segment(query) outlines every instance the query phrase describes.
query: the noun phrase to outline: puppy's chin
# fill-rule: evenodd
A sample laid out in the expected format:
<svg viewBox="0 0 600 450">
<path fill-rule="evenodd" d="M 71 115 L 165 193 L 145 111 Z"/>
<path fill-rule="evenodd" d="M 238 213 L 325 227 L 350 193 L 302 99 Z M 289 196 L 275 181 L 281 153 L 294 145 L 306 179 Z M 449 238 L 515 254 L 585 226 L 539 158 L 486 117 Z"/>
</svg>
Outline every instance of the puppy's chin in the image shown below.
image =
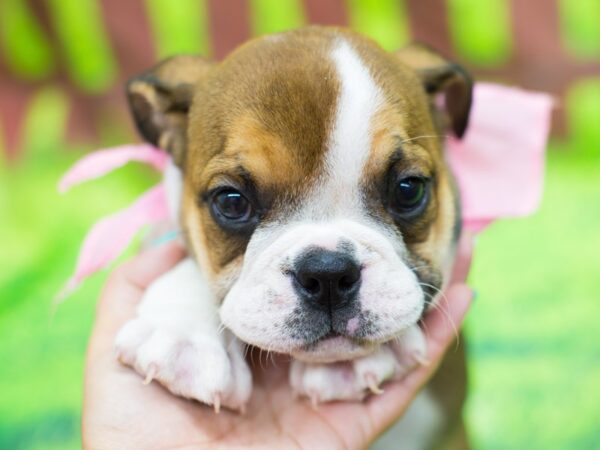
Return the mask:
<svg viewBox="0 0 600 450">
<path fill-rule="evenodd" d="M 373 344 L 360 344 L 344 336 L 332 336 L 320 339 L 319 341 L 306 347 L 292 351 L 291 355 L 295 358 L 302 361 L 310 363 L 330 363 L 340 361 L 346 361 L 365 356 L 376 351 L 377 345 Z"/>
</svg>

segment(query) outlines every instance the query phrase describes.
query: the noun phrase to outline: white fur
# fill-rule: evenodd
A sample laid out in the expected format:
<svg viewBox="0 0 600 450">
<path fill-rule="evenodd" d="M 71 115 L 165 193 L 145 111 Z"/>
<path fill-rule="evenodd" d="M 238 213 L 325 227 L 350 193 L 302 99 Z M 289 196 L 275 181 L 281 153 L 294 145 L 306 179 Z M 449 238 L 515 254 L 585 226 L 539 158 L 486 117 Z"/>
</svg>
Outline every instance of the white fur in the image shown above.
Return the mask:
<svg viewBox="0 0 600 450">
<path fill-rule="evenodd" d="M 417 325 L 413 325 L 397 340 L 382 345 L 367 355 L 345 362 L 331 364 L 313 363 L 296 360 L 292 361 L 290 372 L 290 384 L 296 393 L 303 396 L 309 397 L 314 401 L 322 402 L 336 400 L 360 400 L 369 394 L 373 386 L 378 386 L 387 381 L 401 378 L 414 368 L 426 356 L 426 343 L 422 332 Z"/>
<path fill-rule="evenodd" d="M 415 274 L 404 263 L 386 236 L 374 228 L 349 220 L 340 220 L 323 223 L 301 223 L 294 227 L 288 227 L 275 238 L 269 232 L 272 242 L 265 247 L 259 231 L 255 232 L 258 238 L 253 237 L 247 249 L 241 274 L 223 301 L 220 311 L 222 322 L 244 341 L 273 351 L 289 353 L 303 346 L 304 342 L 288 337 L 285 321 L 298 305 L 298 299 L 289 275 L 282 271 L 282 266 L 291 261 L 301 252 L 312 245 L 334 239 L 336 243 L 342 238 L 354 243 L 356 257 L 363 267 L 362 280 L 359 296 L 362 310 L 378 314 L 379 334 L 371 336 L 372 341 L 383 342 L 396 336 L 417 321 L 421 314 L 423 306 L 423 294 Z M 339 354 L 339 359 L 350 355 Z M 258 250 L 254 248 L 255 244 L 259 246 Z"/>
<path fill-rule="evenodd" d="M 181 202 L 183 187 L 183 179 L 181 171 L 173 162 L 170 158 L 164 172 L 164 183 L 169 211 L 169 215 L 172 222 L 178 225 L 180 216 L 181 206 Z"/>
<path fill-rule="evenodd" d="M 383 95 L 358 55 L 345 40 L 340 40 L 331 52 L 331 57 L 334 63 L 340 82 L 340 94 L 337 100 L 336 116 L 329 140 L 329 147 L 327 152 L 323 177 L 313 191 L 302 212 L 303 216 L 311 218 L 321 218 L 329 216 L 360 217 L 363 213 L 358 184 L 371 148 L 371 119 L 382 104 Z"/>
<path fill-rule="evenodd" d="M 242 408 L 248 400 L 251 392 L 251 375 L 243 357 L 243 345 L 227 332 L 220 333 L 217 306 L 212 294 L 193 260 L 186 259 L 153 283 L 146 292 L 138 308 L 138 315 L 121 329 L 116 340 L 116 351 L 120 360 L 136 369 L 142 376 L 155 378 L 176 394 L 211 404 L 215 403 L 217 395 L 223 405 L 234 409 Z"/>
<path fill-rule="evenodd" d="M 371 341 L 382 342 L 398 335 L 419 319 L 423 306 L 423 295 L 416 276 L 403 260 L 406 250 L 402 242 L 394 232 L 370 218 L 362 202 L 359 185 L 371 147 L 371 120 L 381 106 L 383 99 L 382 93 L 358 55 L 346 41 L 339 40 L 331 53 L 341 86 L 333 128 L 329 138 L 324 170 L 320 178 L 296 213 L 281 222 L 256 229 L 247 247 L 241 274 L 224 299 L 220 312 L 223 323 L 244 341 L 271 350 L 291 353 L 306 359 L 310 356 L 296 352 L 305 343 L 289 336 L 285 321 L 298 307 L 299 302 L 290 276 L 283 268 L 290 265 L 294 259 L 308 248 L 315 246 L 333 251 L 343 241 L 349 242 L 354 246 L 356 258 L 363 268 L 359 299 L 362 310 L 378 314 L 377 333 L 368 337 Z M 339 358 L 360 356 L 366 351 L 346 345 L 338 347 Z M 328 356 L 315 353 L 315 360 L 327 360 Z"/>
</svg>

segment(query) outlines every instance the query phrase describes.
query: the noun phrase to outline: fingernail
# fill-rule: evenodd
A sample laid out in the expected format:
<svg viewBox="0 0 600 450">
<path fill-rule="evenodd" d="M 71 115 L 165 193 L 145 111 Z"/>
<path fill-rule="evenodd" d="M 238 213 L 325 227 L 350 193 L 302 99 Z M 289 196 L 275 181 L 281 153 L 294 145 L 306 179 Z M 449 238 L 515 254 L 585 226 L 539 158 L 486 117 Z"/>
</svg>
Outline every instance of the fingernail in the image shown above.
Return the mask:
<svg viewBox="0 0 600 450">
<path fill-rule="evenodd" d="M 150 246 L 151 247 L 157 247 L 165 244 L 174 240 L 179 236 L 179 232 L 177 230 L 174 230 L 167 232 L 162 235 L 151 241 Z"/>
</svg>

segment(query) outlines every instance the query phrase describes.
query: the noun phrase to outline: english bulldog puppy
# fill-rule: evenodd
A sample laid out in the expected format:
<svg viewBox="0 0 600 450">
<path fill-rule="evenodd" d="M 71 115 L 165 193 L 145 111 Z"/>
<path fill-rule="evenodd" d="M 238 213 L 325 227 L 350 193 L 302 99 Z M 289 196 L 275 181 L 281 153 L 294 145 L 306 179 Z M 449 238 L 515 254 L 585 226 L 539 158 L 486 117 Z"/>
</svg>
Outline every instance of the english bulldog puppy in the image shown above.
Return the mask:
<svg viewBox="0 0 600 450">
<path fill-rule="evenodd" d="M 371 40 L 345 29 L 312 27 L 251 40 L 219 63 L 196 56 L 174 56 L 128 82 L 127 93 L 135 123 L 144 139 L 170 153 L 174 164 L 166 173 L 170 198 L 190 256 L 151 285 L 139 307 L 137 317 L 125 325 L 116 339 L 118 358 L 149 380 L 156 379 L 175 394 L 219 407 L 243 410 L 252 393 L 252 376 L 244 356 L 247 345 L 291 356 L 290 383 L 295 391 L 315 403 L 336 400 L 359 400 L 428 359 L 420 318 L 435 304 L 450 274 L 461 221 L 458 194 L 443 155 L 446 133 L 461 137 L 467 128 L 473 83 L 463 70 L 424 46 L 412 45 L 391 54 Z"/>
</svg>

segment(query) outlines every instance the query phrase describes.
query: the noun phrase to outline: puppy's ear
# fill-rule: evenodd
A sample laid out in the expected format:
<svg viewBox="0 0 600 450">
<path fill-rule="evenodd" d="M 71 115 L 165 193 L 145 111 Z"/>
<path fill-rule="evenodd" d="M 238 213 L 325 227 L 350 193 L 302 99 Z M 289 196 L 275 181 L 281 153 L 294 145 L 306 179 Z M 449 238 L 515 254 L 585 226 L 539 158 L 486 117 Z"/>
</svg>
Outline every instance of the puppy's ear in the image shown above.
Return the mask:
<svg viewBox="0 0 600 450">
<path fill-rule="evenodd" d="M 182 55 L 169 58 L 156 66 L 132 79 L 127 83 L 126 90 L 129 105 L 137 128 L 144 139 L 150 143 L 169 152 L 177 165 L 181 166 L 184 161 L 187 142 L 187 127 L 188 113 L 196 85 L 206 76 L 212 64 L 203 58 L 198 56 Z"/>
<path fill-rule="evenodd" d="M 445 105 L 450 121 L 451 128 L 456 136 L 462 138 L 467 128 L 472 99 L 473 82 L 471 76 L 460 66 L 446 59 L 438 53 L 424 45 L 415 43 L 400 50 L 396 53 L 403 63 L 414 69 L 422 80 L 426 92 L 433 97 L 439 94 L 445 94 Z"/>
</svg>

